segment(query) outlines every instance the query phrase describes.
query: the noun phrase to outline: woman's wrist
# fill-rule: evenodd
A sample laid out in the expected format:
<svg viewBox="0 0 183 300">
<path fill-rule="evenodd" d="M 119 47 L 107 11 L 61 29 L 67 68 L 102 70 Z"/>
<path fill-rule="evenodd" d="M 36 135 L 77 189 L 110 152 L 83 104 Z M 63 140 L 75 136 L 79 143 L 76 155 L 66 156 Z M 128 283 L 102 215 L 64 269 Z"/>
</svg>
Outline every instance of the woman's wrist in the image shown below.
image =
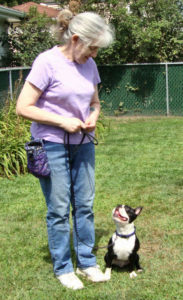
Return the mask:
<svg viewBox="0 0 183 300">
<path fill-rule="evenodd" d="M 96 106 L 98 107 L 92 106 L 90 106 L 90 113 L 89 118 L 90 118 L 96 122 L 97 122 L 98 116 L 99 118 L 100 111 L 100 107 Z"/>
</svg>

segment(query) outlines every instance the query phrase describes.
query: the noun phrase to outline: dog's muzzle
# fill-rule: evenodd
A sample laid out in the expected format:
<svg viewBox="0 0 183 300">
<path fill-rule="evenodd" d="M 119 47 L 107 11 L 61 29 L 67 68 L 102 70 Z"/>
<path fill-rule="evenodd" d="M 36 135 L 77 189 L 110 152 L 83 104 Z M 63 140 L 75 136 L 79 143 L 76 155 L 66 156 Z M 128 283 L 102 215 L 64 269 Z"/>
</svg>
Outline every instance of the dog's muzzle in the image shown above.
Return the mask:
<svg viewBox="0 0 183 300">
<path fill-rule="evenodd" d="M 116 207 L 113 211 L 113 218 L 116 218 L 120 220 L 120 221 L 127 222 L 128 220 L 128 218 L 127 217 L 123 215 L 123 210 L 125 210 L 121 207 Z"/>
</svg>

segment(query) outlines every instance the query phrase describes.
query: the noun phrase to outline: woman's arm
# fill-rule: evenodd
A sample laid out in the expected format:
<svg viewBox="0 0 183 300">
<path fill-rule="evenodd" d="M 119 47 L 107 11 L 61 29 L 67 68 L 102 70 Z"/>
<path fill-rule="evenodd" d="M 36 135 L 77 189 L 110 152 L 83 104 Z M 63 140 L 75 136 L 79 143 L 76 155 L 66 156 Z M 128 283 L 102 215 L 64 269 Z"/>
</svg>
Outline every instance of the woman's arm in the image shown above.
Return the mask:
<svg viewBox="0 0 183 300">
<path fill-rule="evenodd" d="M 98 88 L 99 87 L 95 86 L 95 91 L 94 95 L 90 104 L 90 113 L 89 117 L 88 117 L 85 122 L 87 132 L 93 131 L 95 129 L 97 120 L 99 116 L 100 110 L 100 102 L 98 94 Z"/>
<path fill-rule="evenodd" d="M 55 126 L 57 126 L 71 133 L 73 133 L 81 130 L 86 128 L 85 124 L 80 120 L 76 118 L 67 118 L 54 113 L 48 112 L 44 110 L 37 107 L 36 108 L 36 103 L 41 95 L 42 91 L 27 81 L 26 81 L 20 94 L 17 102 L 16 111 L 17 114 L 32 121 L 35 121 L 39 123 Z"/>
</svg>

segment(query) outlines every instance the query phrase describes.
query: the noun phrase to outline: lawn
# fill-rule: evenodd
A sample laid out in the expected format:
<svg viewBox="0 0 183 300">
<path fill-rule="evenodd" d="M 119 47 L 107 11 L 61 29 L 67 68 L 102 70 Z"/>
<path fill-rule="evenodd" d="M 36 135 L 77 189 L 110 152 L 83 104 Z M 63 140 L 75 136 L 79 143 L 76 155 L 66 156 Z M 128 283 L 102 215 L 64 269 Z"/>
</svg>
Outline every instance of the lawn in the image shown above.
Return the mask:
<svg viewBox="0 0 183 300">
<path fill-rule="evenodd" d="M 183 119 L 178 117 L 154 117 L 152 118 L 113 118 L 110 122 L 110 131 L 104 140 L 100 141 L 96 149 L 96 195 L 94 208 L 95 212 L 96 246 L 102 246 L 106 245 L 115 228 L 111 218 L 111 211 L 116 204 L 127 204 L 133 207 L 143 205 L 143 211 L 136 221 L 137 234 L 141 242 L 140 257 L 144 272 L 134 279 L 130 279 L 128 272 L 115 269 L 109 282 L 94 284 L 84 279 L 85 289 L 78 291 L 68 290 L 62 287 L 54 276 L 52 270 L 52 266 L 48 249 L 46 227 L 45 222 L 46 208 L 42 194 L 40 190 L 38 180 L 30 175 L 16 177 L 12 180 L 0 179 L 1 190 L 0 207 L 0 299 L 5 300 L 63 300 L 164 300 L 183 299 L 183 234 L 183 206 L 182 202 L 183 196 Z M 101 249 L 96 252 L 98 262 L 104 271 L 105 266 L 103 258 L 107 250 Z"/>
</svg>

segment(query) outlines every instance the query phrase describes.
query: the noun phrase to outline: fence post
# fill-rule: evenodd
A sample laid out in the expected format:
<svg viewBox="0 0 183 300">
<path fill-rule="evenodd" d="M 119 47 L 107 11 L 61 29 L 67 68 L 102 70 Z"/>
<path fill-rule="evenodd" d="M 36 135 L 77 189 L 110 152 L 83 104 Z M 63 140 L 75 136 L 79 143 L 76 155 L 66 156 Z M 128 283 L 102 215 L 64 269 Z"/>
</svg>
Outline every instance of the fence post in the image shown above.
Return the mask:
<svg viewBox="0 0 183 300">
<path fill-rule="evenodd" d="M 9 82 L 10 96 L 11 100 L 13 100 L 13 91 L 12 78 L 12 70 L 9 70 Z"/>
<path fill-rule="evenodd" d="M 169 91 L 168 76 L 168 63 L 165 63 L 165 67 L 166 77 L 166 106 L 167 116 L 169 116 Z"/>
</svg>

